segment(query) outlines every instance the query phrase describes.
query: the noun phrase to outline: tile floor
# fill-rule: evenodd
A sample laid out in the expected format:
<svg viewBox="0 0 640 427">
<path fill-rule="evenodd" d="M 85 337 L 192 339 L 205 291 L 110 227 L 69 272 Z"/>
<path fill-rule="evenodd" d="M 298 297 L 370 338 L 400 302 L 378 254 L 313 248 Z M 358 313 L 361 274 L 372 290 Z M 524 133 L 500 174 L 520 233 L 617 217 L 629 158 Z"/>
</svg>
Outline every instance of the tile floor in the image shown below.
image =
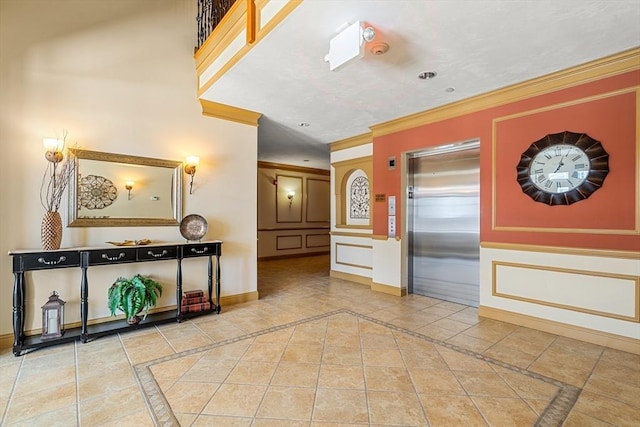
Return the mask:
<svg viewBox="0 0 640 427">
<path fill-rule="evenodd" d="M 38 350 L 17 358 L 8 350 L 0 351 L 0 426 L 145 426 L 149 425 L 218 426 L 489 426 L 565 425 L 570 426 L 640 426 L 640 356 L 479 317 L 475 308 L 415 295 L 399 298 L 370 291 L 368 287 L 328 277 L 328 256 L 259 263 L 259 301 L 224 308 L 221 315 L 202 316 L 188 321 L 99 339 L 86 344 L 69 344 Z"/>
</svg>

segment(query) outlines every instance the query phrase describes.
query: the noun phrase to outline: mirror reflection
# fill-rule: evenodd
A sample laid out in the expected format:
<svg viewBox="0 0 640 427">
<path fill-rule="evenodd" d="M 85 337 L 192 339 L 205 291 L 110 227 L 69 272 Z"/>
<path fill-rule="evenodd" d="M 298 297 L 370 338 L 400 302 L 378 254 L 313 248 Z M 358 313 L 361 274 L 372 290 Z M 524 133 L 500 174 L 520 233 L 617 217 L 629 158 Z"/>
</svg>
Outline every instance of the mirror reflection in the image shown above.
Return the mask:
<svg viewBox="0 0 640 427">
<path fill-rule="evenodd" d="M 182 164 L 178 161 L 167 160 L 75 149 L 70 151 L 76 162 L 76 173 L 69 189 L 69 226 L 139 226 L 178 225 L 181 217 Z"/>
</svg>

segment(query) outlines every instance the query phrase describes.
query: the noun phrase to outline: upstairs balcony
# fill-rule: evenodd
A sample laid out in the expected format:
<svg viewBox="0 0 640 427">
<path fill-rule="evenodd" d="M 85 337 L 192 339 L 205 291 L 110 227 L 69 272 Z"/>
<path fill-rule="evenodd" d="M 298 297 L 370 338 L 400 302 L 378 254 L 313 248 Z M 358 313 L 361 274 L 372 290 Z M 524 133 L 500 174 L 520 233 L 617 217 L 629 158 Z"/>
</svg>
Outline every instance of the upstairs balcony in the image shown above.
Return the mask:
<svg viewBox="0 0 640 427">
<path fill-rule="evenodd" d="M 194 55 L 197 77 L 197 93 L 205 115 L 257 126 L 260 113 L 246 110 L 214 101 L 215 83 L 251 50 L 262 39 L 291 13 L 304 0 L 198 0 L 197 31 L 197 44 Z"/>
</svg>

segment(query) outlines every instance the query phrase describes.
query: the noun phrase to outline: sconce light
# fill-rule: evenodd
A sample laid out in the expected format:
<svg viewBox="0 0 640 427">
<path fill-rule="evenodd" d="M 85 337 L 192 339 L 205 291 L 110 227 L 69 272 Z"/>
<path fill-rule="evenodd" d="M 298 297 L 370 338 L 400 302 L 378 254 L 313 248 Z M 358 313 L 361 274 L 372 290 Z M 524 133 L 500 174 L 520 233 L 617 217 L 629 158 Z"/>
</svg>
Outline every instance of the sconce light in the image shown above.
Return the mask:
<svg viewBox="0 0 640 427">
<path fill-rule="evenodd" d="M 64 139 L 48 138 L 43 138 L 43 145 L 46 151 L 45 154 L 45 158 L 50 162 L 55 163 L 60 163 L 63 159 Z"/>
<path fill-rule="evenodd" d="M 293 199 L 295 195 L 295 191 L 290 191 L 287 193 L 287 197 L 290 202 L 289 208 L 290 207 L 291 209 Z"/>
<path fill-rule="evenodd" d="M 200 159 L 196 156 L 188 156 L 185 161 L 184 169 L 185 173 L 191 176 L 189 190 L 189 194 L 192 194 L 193 183 L 193 179 L 196 172 L 196 169 L 199 164 Z"/>
<path fill-rule="evenodd" d="M 61 337 L 64 333 L 64 306 L 65 302 L 59 298 L 57 292 L 53 291 L 47 302 L 42 307 L 42 340 Z"/>
<path fill-rule="evenodd" d="M 131 200 L 131 191 L 135 183 L 134 181 L 126 181 L 125 186 L 125 188 L 128 192 L 128 200 Z"/>
</svg>

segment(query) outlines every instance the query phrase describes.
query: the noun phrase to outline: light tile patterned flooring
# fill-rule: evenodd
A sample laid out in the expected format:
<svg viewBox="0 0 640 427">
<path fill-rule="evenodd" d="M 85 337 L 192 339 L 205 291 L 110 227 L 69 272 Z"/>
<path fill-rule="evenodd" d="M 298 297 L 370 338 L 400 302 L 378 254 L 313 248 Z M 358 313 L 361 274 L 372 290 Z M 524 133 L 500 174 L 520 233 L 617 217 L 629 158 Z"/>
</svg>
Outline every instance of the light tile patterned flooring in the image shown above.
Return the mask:
<svg viewBox="0 0 640 427">
<path fill-rule="evenodd" d="M 569 426 L 640 426 L 640 356 L 479 317 L 475 308 L 415 295 L 400 298 L 373 292 L 368 287 L 328 277 L 328 256 L 258 263 L 260 300 L 224 308 L 221 315 L 202 316 L 188 321 L 99 339 L 86 344 L 69 344 L 38 350 L 17 358 L 7 349 L 0 353 L 0 426 L 36 426 L 144 426 L 148 425 L 219 426 L 476 426 L 564 425 Z"/>
</svg>

